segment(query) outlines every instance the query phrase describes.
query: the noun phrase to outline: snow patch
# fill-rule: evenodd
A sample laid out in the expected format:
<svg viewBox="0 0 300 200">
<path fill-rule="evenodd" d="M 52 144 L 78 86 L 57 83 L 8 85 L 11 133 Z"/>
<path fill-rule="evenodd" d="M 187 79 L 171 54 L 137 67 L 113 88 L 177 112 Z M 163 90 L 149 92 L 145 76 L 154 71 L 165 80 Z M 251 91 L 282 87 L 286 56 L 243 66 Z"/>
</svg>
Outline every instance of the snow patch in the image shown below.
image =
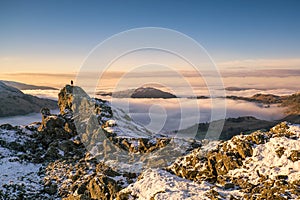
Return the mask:
<svg viewBox="0 0 300 200">
<path fill-rule="evenodd" d="M 234 177 L 244 177 L 249 179 L 250 183 L 254 184 L 258 184 L 261 175 L 266 176 L 272 179 L 276 179 L 276 176 L 281 175 L 285 175 L 288 177 L 287 181 L 292 182 L 300 179 L 300 161 L 293 161 L 288 158 L 292 153 L 293 150 L 300 150 L 300 141 L 299 136 L 300 132 L 300 125 L 289 125 L 288 131 L 295 133 L 298 137 L 297 139 L 292 139 L 285 137 L 278 137 L 270 138 L 269 142 L 255 146 L 253 149 L 253 153 L 252 157 L 247 158 L 242 162 L 244 163 L 242 168 L 237 169 L 229 171 L 228 174 Z M 275 152 L 280 149 L 283 149 L 283 154 L 280 156 Z"/>
<path fill-rule="evenodd" d="M 155 169 L 148 169 L 142 174 L 142 178 L 138 181 L 130 185 L 126 188 L 120 192 L 123 193 L 129 194 L 132 196 L 137 196 L 139 200 L 144 200 L 152 198 L 156 200 L 175 199 L 185 199 L 194 200 L 198 199 L 207 200 L 211 199 L 207 196 L 207 192 L 213 188 L 216 191 L 223 195 L 224 199 L 232 195 L 238 197 L 242 197 L 243 194 L 237 190 L 230 190 L 226 191 L 221 188 L 218 188 L 204 181 L 199 184 L 176 176 L 169 173 L 163 170 Z"/>
</svg>

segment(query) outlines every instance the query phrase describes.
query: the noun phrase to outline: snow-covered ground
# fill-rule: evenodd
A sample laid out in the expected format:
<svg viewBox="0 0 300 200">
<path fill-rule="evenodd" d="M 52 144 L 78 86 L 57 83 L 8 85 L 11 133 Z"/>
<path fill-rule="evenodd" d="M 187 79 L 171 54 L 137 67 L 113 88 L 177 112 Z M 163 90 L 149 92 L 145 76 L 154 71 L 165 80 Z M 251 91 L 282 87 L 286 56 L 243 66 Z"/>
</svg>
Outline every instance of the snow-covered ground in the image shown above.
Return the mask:
<svg viewBox="0 0 300 200">
<path fill-rule="evenodd" d="M 208 195 L 211 189 L 218 192 L 220 194 L 225 198 L 231 195 L 238 197 L 242 197 L 243 194 L 237 190 L 228 190 L 226 191 L 204 181 L 199 184 L 186 179 L 181 178 L 170 173 L 166 171 L 157 169 L 149 169 L 144 171 L 141 179 L 122 190 L 121 193 L 130 194 L 128 199 L 134 199 L 133 196 L 137 196 L 139 200 L 147 200 L 151 199 L 158 200 L 164 200 L 169 199 L 176 200 L 180 200 L 184 199 L 189 200 L 209 200 L 211 199 Z"/>
<path fill-rule="evenodd" d="M 18 133 L 14 130 L 8 130 L 0 129 L 0 140 L 2 145 L 0 147 L 0 196 L 7 196 L 8 199 L 17 199 L 20 195 L 25 195 L 21 197 L 26 198 L 31 195 L 35 195 L 42 191 L 44 187 L 43 179 L 39 173 L 42 166 L 41 164 L 36 164 L 25 161 L 20 159 L 20 156 L 22 156 L 23 152 L 14 150 L 14 147 L 16 150 L 18 145 L 23 146 L 26 142 L 30 142 L 30 138 L 26 136 L 21 133 Z M 24 194 L 22 194 L 20 191 L 24 191 Z"/>
</svg>

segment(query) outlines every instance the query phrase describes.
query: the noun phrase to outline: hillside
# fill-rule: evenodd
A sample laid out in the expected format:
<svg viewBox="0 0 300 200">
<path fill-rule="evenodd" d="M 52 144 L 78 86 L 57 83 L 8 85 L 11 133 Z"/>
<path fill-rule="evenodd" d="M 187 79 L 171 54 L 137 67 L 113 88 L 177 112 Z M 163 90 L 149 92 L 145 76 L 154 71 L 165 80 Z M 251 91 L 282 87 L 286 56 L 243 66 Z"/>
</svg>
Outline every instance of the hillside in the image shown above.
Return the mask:
<svg viewBox="0 0 300 200">
<path fill-rule="evenodd" d="M 256 94 L 251 97 L 230 96 L 226 96 L 226 98 L 234 100 L 241 100 L 251 102 L 260 103 L 269 105 L 270 104 L 277 104 L 282 107 L 285 107 L 286 109 L 285 114 L 290 115 L 296 115 L 300 114 L 300 94 L 299 92 L 291 95 L 281 96 L 279 96 L 271 94 Z"/>
<path fill-rule="evenodd" d="M 286 113 L 287 114 L 291 115 L 295 115 L 300 114 L 300 93 L 295 93 L 295 94 L 285 97 L 285 98 L 282 103 L 281 106 L 285 107 L 287 108 Z"/>
<path fill-rule="evenodd" d="M 233 96 L 226 96 L 226 98 L 234 100 L 244 100 L 244 101 L 260 103 L 267 104 L 275 104 L 282 103 L 285 97 L 281 96 L 279 96 L 271 94 L 256 94 L 251 97 L 247 97 Z"/>
<path fill-rule="evenodd" d="M 249 132 L 261 129 L 268 129 L 275 125 L 275 124 L 279 122 L 273 122 L 257 119 L 255 117 L 247 116 L 243 116 L 245 117 L 231 118 L 225 119 L 225 121 L 223 120 L 214 121 L 210 123 L 200 123 L 186 129 L 181 130 L 176 132 L 177 133 L 178 132 L 183 135 L 188 133 L 197 131 L 197 133 L 196 138 L 200 140 L 206 138 L 206 136 L 209 126 L 211 130 L 213 133 L 216 128 L 219 124 L 224 122 L 224 125 L 220 136 L 216 136 L 220 139 L 223 140 L 228 140 L 232 138 L 234 136 L 241 133 L 249 133 Z M 214 137 L 214 133 L 207 135 L 212 139 L 211 137 Z"/>
<path fill-rule="evenodd" d="M 25 94 L 16 88 L 9 86 L 4 83 L 0 81 L 0 117 L 3 117 L 19 115 L 23 115 L 35 112 L 39 112 L 42 107 L 47 107 L 51 109 L 56 109 L 57 107 L 57 102 L 52 100 L 47 99 L 43 99 L 30 95 Z"/>
</svg>

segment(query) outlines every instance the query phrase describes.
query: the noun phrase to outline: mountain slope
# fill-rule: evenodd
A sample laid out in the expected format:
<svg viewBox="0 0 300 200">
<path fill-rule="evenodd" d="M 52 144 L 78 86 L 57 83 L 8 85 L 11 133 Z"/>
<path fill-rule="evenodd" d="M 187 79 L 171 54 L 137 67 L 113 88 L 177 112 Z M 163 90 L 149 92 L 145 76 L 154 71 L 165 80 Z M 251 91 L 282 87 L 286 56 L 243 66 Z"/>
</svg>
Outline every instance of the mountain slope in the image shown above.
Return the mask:
<svg viewBox="0 0 300 200">
<path fill-rule="evenodd" d="M 222 129 L 221 135 L 217 139 L 225 140 L 229 140 L 230 139 L 234 136 L 241 133 L 249 133 L 249 132 L 261 129 L 268 129 L 275 125 L 275 124 L 279 122 L 273 122 L 257 119 L 255 117 L 247 116 L 243 116 L 245 117 L 232 118 L 228 118 L 224 120 L 221 120 L 214 121 L 210 123 L 200 123 L 185 129 L 177 131 L 181 134 L 188 134 L 188 133 L 197 131 L 197 133 L 196 138 L 201 140 L 205 138 L 209 127 L 210 127 L 212 133 L 214 131 L 214 127 L 218 127 L 218 124 L 222 123 L 224 121 L 224 125 Z"/>
<path fill-rule="evenodd" d="M 0 117 L 5 117 L 9 116 L 22 115 L 31 113 L 35 112 L 39 112 L 42 107 L 47 107 L 51 109 L 56 109 L 57 107 L 57 102 L 53 100 L 46 99 L 42 99 L 34 96 L 25 94 L 19 90 L 13 87 L 7 85 L 0 81 Z"/>
</svg>

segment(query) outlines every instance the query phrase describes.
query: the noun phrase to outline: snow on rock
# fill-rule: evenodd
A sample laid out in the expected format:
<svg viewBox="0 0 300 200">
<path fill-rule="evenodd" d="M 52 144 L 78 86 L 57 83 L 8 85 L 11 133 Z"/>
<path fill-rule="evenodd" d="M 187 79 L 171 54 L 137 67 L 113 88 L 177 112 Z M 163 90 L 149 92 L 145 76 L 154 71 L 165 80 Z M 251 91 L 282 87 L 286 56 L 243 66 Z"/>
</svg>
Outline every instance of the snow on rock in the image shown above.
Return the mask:
<svg viewBox="0 0 300 200">
<path fill-rule="evenodd" d="M 111 119 L 106 122 L 108 127 L 112 127 L 108 131 L 112 131 L 117 134 L 117 136 L 127 137 L 134 138 L 138 137 L 141 138 L 148 138 L 154 133 L 151 133 L 148 129 L 132 120 L 122 109 L 112 107 L 112 110 L 113 114 L 112 119 Z"/>
<path fill-rule="evenodd" d="M 230 197 L 232 192 L 237 196 L 242 196 L 242 193 L 235 190 L 224 191 L 220 188 L 218 188 L 213 185 L 203 181 L 199 184 L 186 179 L 181 178 L 163 170 L 155 169 L 149 169 L 144 171 L 139 180 L 121 191 L 119 195 L 122 199 L 132 199 L 147 200 L 151 199 L 158 200 L 172 199 L 176 200 L 185 199 L 193 200 L 191 199 L 199 200 L 197 199 L 207 200 L 211 199 L 210 192 L 217 191 L 222 199 L 223 198 Z M 223 196 L 220 195 L 222 193 Z"/>
<path fill-rule="evenodd" d="M 229 171 L 228 175 L 235 177 L 247 177 L 252 184 L 258 184 L 260 180 L 262 175 L 270 178 L 271 179 L 275 179 L 279 176 L 284 175 L 286 180 L 290 182 L 300 180 L 300 160 L 294 161 L 290 159 L 293 152 L 296 151 L 300 151 L 300 125 L 289 125 L 286 131 L 296 136 L 296 138 L 279 137 L 275 137 L 271 138 L 267 143 L 258 145 L 253 148 L 253 156 L 246 158 L 243 162 L 243 167 L 233 170 Z M 275 131 L 275 127 L 271 130 Z"/>
<path fill-rule="evenodd" d="M 285 137 L 277 137 L 275 138 L 271 138 L 269 142 L 256 146 L 253 151 L 253 155 L 244 160 L 244 164 L 242 168 L 237 169 L 229 171 L 229 175 L 236 177 L 241 177 L 239 176 L 248 177 L 251 184 L 258 184 L 260 179 L 261 175 L 267 176 L 272 179 L 274 179 L 279 175 L 287 175 L 287 181 L 294 182 L 292 181 L 300 180 L 300 160 L 294 162 L 291 160 L 289 158 L 293 151 L 300 150 L 300 142 L 299 138 L 296 140 L 289 139 Z M 281 150 L 283 151 L 283 155 L 278 155 L 277 151 Z"/>
<path fill-rule="evenodd" d="M 36 195 L 43 190 L 43 183 L 42 179 L 39 174 L 39 169 L 43 165 L 24 162 L 20 162 L 20 160 L 16 157 L 7 157 L 0 159 L 0 191 L 3 195 L 3 196 L 7 195 L 11 198 L 15 198 L 21 195 L 25 197 L 32 195 Z M 21 190 L 26 191 L 26 194 L 22 194 Z M 6 152 L 1 147 L 0 152 Z M 23 189 L 17 190 L 14 188 L 21 188 Z"/>
<path fill-rule="evenodd" d="M 257 131 L 247 135 L 242 135 L 234 136 L 231 140 L 219 143 L 216 147 L 211 149 L 206 153 L 202 152 L 202 147 L 195 149 L 190 153 L 177 159 L 174 163 L 166 169 L 178 176 L 201 184 L 205 180 L 227 191 L 231 189 L 237 189 L 243 194 L 242 199 L 250 199 L 254 196 L 259 199 L 298 199 L 300 192 L 300 126 L 284 122 L 275 126 L 267 132 Z M 222 191 L 215 190 L 213 197 L 222 195 Z M 236 198 L 240 199 L 240 194 L 230 193 Z"/>
<path fill-rule="evenodd" d="M 108 126 L 112 127 L 116 125 L 116 124 L 115 120 L 108 120 L 107 122 Z"/>
<path fill-rule="evenodd" d="M 34 163 L 30 162 L 24 158 L 28 157 L 26 153 L 30 153 L 29 148 L 26 152 L 27 145 L 31 143 L 32 139 L 28 136 L 32 136 L 32 133 L 26 135 L 31 131 L 21 132 L 26 128 L 22 127 L 9 127 L 11 126 L 4 127 L 3 124 L 0 130 L 0 199 L 36 199 L 45 198 L 49 196 L 43 193 L 44 185 L 43 181 L 43 177 L 40 173 L 41 167 L 42 169 L 42 164 Z"/>
<path fill-rule="evenodd" d="M 297 137 L 300 137 L 300 125 L 298 124 L 293 124 L 292 126 L 291 124 L 287 130 L 288 131 L 295 134 Z"/>
</svg>

